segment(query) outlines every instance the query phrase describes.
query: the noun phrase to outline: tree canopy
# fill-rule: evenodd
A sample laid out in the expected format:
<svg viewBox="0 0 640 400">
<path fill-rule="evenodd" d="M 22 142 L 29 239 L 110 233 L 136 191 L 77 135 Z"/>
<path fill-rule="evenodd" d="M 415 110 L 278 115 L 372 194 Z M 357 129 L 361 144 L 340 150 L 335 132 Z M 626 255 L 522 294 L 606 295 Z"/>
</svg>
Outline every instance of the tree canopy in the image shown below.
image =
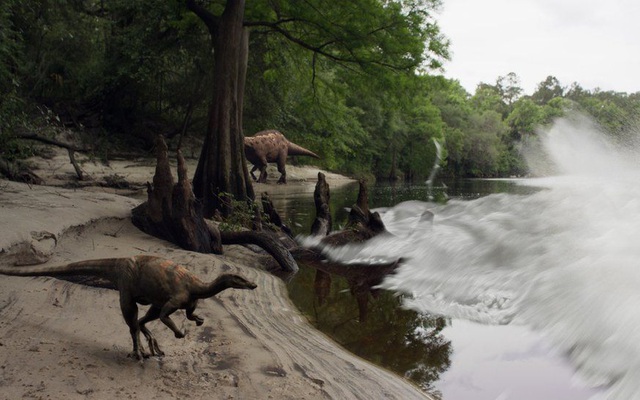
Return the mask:
<svg viewBox="0 0 640 400">
<path fill-rule="evenodd" d="M 580 83 L 565 84 L 549 75 L 530 96 L 523 93 L 516 72 L 480 84 L 470 94 L 456 81 L 439 76 L 441 64 L 449 57 L 447 40 L 437 25 L 438 1 L 398 1 L 360 0 L 349 2 L 280 0 L 246 2 L 240 22 L 246 37 L 246 72 L 243 76 L 242 107 L 236 107 L 236 133 L 225 137 L 236 142 L 233 152 L 237 157 L 217 169 L 241 170 L 242 158 L 238 148 L 239 138 L 266 129 L 279 129 L 291 140 L 321 155 L 320 167 L 359 177 L 421 180 L 427 177 L 435 158 L 434 139 L 445 145 L 444 174 L 454 177 L 487 177 L 527 174 L 519 149 L 523 141 L 536 139 L 536 128 L 571 110 L 584 110 L 611 132 L 620 132 L 638 113 L 640 95 L 581 88 Z M 102 153 L 108 148 L 151 150 L 156 134 L 163 134 L 174 149 L 182 136 L 205 141 L 211 127 L 216 73 L 216 36 L 206 18 L 218 24 L 227 6 L 237 1 L 124 1 L 65 0 L 60 2 L 8 0 L 0 13 L 0 130 L 0 157 L 8 161 L 28 154 L 28 147 L 14 140 L 16 134 L 43 119 L 51 125 L 75 128 Z M 225 188 L 241 196 L 250 196 L 247 179 Z M 216 144 L 200 154 L 212 154 L 217 164 L 223 145 Z M 215 198 L 213 191 L 225 189 L 216 183 L 199 195 Z M 199 7 L 207 14 L 193 12 Z"/>
</svg>

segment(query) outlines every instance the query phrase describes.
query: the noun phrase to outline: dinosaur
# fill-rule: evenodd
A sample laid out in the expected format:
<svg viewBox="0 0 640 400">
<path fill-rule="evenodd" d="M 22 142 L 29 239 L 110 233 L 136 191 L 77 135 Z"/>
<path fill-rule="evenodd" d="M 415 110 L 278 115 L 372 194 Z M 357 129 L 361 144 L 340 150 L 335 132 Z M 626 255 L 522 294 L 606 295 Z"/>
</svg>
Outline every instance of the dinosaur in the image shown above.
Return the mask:
<svg viewBox="0 0 640 400">
<path fill-rule="evenodd" d="M 244 148 L 246 158 L 253 166 L 250 172 L 254 180 L 260 183 L 266 183 L 267 177 L 266 167 L 269 162 L 276 162 L 278 170 L 282 174 L 277 183 L 286 184 L 286 171 L 285 166 L 287 156 L 299 156 L 301 155 L 321 158 L 311 151 L 306 149 L 287 140 L 282 133 L 276 130 L 265 130 L 244 138 Z M 253 172 L 260 169 L 260 175 L 257 179 Z"/>
<path fill-rule="evenodd" d="M 195 322 L 198 327 L 205 321 L 194 313 L 199 299 L 209 298 L 228 288 L 245 289 L 255 289 L 257 285 L 237 275 L 223 274 L 210 283 L 205 283 L 193 275 L 184 267 L 172 261 L 153 256 L 140 255 L 128 258 L 111 258 L 81 261 L 59 266 L 19 268 L 5 267 L 0 268 L 0 274 L 18 276 L 64 276 L 85 275 L 98 277 L 110 281 L 119 291 L 121 311 L 130 331 L 133 343 L 133 352 L 128 356 L 141 360 L 148 357 L 140 342 L 140 332 L 142 332 L 147 340 L 151 355 L 164 356 L 156 340 L 146 327 L 146 323 L 158 319 L 174 332 L 176 338 L 183 338 L 186 334 L 177 328 L 170 315 L 178 309 L 185 309 L 187 319 Z M 145 315 L 138 320 L 138 304 L 151 306 Z"/>
</svg>

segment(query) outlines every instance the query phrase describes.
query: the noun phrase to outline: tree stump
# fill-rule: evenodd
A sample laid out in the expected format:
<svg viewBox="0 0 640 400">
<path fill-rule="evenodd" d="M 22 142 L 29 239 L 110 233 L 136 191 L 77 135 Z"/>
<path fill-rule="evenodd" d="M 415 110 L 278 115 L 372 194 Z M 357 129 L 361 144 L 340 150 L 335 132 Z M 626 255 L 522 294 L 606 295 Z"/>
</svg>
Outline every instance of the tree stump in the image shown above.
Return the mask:
<svg viewBox="0 0 640 400">
<path fill-rule="evenodd" d="M 187 176 L 187 170 L 184 158 L 178 149 L 177 154 L 177 166 L 178 182 L 174 183 L 169 163 L 167 145 L 160 135 L 157 140 L 156 151 L 157 164 L 152 184 L 148 183 L 148 201 L 132 210 L 132 221 L 136 227 L 151 235 L 174 243 L 187 250 L 205 253 L 223 254 L 222 244 L 256 244 L 268 252 L 277 262 L 281 269 L 289 273 L 294 273 L 298 271 L 297 263 L 284 245 L 266 232 L 247 231 L 231 232 L 221 232 L 213 222 L 204 219 L 201 206 L 193 193 L 191 183 Z"/>
<path fill-rule="evenodd" d="M 177 165 L 178 182 L 175 184 L 169 163 L 167 146 L 162 136 L 158 136 L 156 144 L 156 155 L 157 161 L 153 184 L 147 183 L 148 201 L 132 210 L 132 223 L 146 233 L 174 243 L 187 250 L 208 253 L 222 254 L 222 244 L 220 233 L 215 225 L 207 224 L 203 218 L 202 209 L 199 203 L 195 198 L 187 174 L 186 163 L 179 149 L 177 153 L 178 167 Z"/>
<path fill-rule="evenodd" d="M 261 196 L 261 201 L 263 210 L 265 214 L 269 217 L 269 221 L 274 225 L 282 230 L 286 234 L 290 237 L 294 237 L 291 230 L 287 225 L 285 225 L 277 211 L 274 206 L 267 192 L 263 192 Z"/>
<path fill-rule="evenodd" d="M 315 218 L 311 228 L 311 234 L 315 236 L 325 236 L 330 234 L 332 229 L 332 219 L 330 209 L 330 192 L 328 183 L 326 181 L 326 177 L 322 172 L 318 172 L 318 180 L 314 192 L 314 200 L 316 211 L 316 218 Z"/>
</svg>

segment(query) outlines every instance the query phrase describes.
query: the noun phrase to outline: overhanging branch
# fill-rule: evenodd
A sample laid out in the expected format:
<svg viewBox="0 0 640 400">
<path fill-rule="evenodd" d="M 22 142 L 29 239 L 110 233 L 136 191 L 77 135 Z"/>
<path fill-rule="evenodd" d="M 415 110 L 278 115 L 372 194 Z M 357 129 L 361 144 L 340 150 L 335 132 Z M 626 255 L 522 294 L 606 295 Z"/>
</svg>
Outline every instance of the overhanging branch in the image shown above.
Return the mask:
<svg viewBox="0 0 640 400">
<path fill-rule="evenodd" d="M 288 30 L 282 27 L 283 24 L 290 22 L 309 22 L 293 18 L 279 20 L 274 22 L 260 21 L 245 22 L 244 25 L 250 27 L 265 27 L 280 34 L 291 42 L 311 51 L 315 54 L 318 54 L 336 62 L 344 64 L 357 64 L 361 66 L 367 64 L 372 64 L 395 70 L 406 70 L 408 66 L 397 65 L 385 62 L 380 59 L 369 59 L 357 56 L 351 48 L 337 39 L 332 39 L 318 45 L 313 45 L 300 38 L 295 36 Z M 342 44 L 351 57 L 341 56 L 330 52 L 325 49 L 329 46 L 334 45 L 342 43 Z M 375 29 L 372 33 L 389 28 L 391 26 L 386 26 Z"/>
<path fill-rule="evenodd" d="M 52 139 L 40 136 L 34 133 L 18 133 L 15 137 L 19 139 L 22 139 L 38 141 L 42 143 L 48 144 L 67 149 L 70 161 L 74 168 L 79 180 L 83 180 L 85 177 L 83 171 L 77 162 L 75 158 L 75 152 L 90 152 L 90 149 L 83 148 L 79 148 L 75 146 L 71 145 Z"/>
<path fill-rule="evenodd" d="M 208 29 L 214 42 L 217 35 L 219 23 L 219 18 L 209 11 L 204 7 L 199 4 L 194 0 L 187 0 L 186 3 L 188 9 L 194 13 L 204 22 Z"/>
</svg>

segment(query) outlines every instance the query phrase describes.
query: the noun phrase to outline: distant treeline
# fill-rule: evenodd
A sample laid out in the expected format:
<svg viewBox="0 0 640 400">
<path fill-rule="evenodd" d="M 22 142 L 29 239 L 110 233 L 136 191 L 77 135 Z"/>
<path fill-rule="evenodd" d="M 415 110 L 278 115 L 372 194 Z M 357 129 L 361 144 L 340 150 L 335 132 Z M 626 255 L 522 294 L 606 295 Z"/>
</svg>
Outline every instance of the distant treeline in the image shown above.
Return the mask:
<svg viewBox="0 0 640 400">
<path fill-rule="evenodd" d="M 550 75 L 531 96 L 524 96 L 516 73 L 497 78 L 496 83 L 480 83 L 473 94 L 466 92 L 457 81 L 438 76 L 439 61 L 448 58 L 448 42 L 428 14 L 439 1 L 426 1 L 419 31 L 396 33 L 415 36 L 415 49 L 401 49 L 393 56 L 393 42 L 383 43 L 385 57 L 409 57 L 408 52 L 426 54 L 417 66 L 400 68 L 384 59 L 375 60 L 369 53 L 376 49 L 363 48 L 360 57 L 368 56 L 376 61 L 362 66 L 323 54 L 321 45 L 311 50 L 259 26 L 252 28 L 244 104 L 244 132 L 247 136 L 264 129 L 279 129 L 292 140 L 321 155 L 322 167 L 355 176 L 415 180 L 427 177 L 435 159 L 434 138 L 444 145 L 443 173 L 448 176 L 469 177 L 495 177 L 527 174 L 527 170 L 519 151 L 522 141 L 535 140 L 537 127 L 546 125 L 569 110 L 581 110 L 593 116 L 608 132 L 617 133 L 639 116 L 640 95 L 583 89 L 576 82 L 567 87 Z M 182 134 L 193 137 L 204 135 L 211 97 L 212 65 L 211 39 L 204 25 L 179 1 L 114 0 L 107 2 L 80 0 L 48 1 L 7 0 L 0 11 L 0 157 L 13 160 L 28 153 L 24 145 L 14 140 L 15 133 L 33 126 L 36 115 L 44 115 L 51 124 L 76 128 L 103 145 L 149 150 L 157 133 L 176 139 Z M 344 42 L 357 40 L 347 34 L 351 16 L 327 11 L 327 27 L 318 26 L 318 32 L 345 25 Z M 272 5 L 295 7 L 295 1 L 255 2 L 246 12 L 251 15 L 279 12 Z M 398 4 L 398 16 L 414 1 L 383 2 Z M 225 2 L 213 1 L 207 4 L 212 10 Z M 363 12 L 360 20 L 376 17 Z M 351 41 L 349 49 L 358 48 Z"/>
</svg>

